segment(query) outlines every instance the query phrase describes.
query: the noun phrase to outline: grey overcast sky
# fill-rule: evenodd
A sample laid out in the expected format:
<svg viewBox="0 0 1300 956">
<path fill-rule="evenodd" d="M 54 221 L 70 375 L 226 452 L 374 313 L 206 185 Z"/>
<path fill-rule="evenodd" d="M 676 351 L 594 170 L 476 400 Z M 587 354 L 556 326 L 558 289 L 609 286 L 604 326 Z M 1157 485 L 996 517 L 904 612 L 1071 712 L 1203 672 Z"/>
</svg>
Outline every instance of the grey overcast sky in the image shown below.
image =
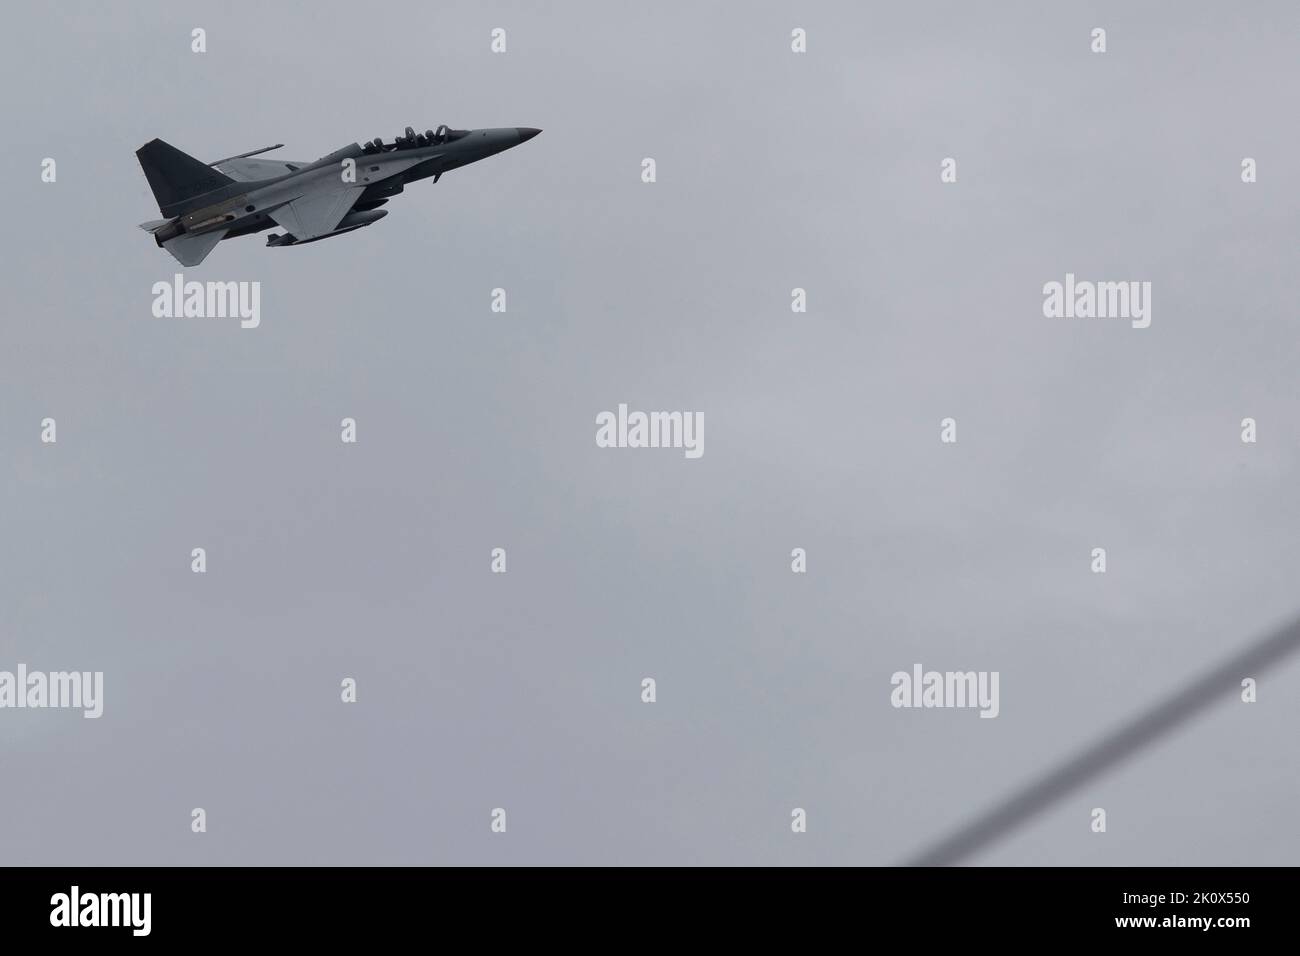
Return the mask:
<svg viewBox="0 0 1300 956">
<path fill-rule="evenodd" d="M 6 197 L 0 399 L 0 669 L 104 671 L 104 712 L 0 710 L 0 864 L 889 864 L 904 857 L 1300 610 L 1297 192 L 1300 8 L 1294 3 L 565 3 L 74 3 L 14 5 L 0 37 Z M 280 157 L 310 160 L 350 142 L 438 126 L 539 126 L 544 134 L 519 148 L 407 190 L 376 227 L 300 248 L 266 249 L 260 236 L 224 242 L 186 278 L 261 282 L 261 323 L 152 317 L 152 285 L 182 270 L 135 225 L 159 215 L 133 150 L 156 136 L 205 161 L 281 141 Z M 1255 705 L 1232 697 L 972 860 L 983 864 L 1295 864 L 1300 660 L 1261 676 Z M 1001 716 L 890 707 L 890 674 L 912 668 L 999 671 Z M 595 415 L 618 406 L 702 412 L 706 453 L 596 448 Z M 1065 277 L 1152 282 L 1152 323 L 1043 317 L 1042 286 Z M 508 573 L 489 573 L 491 548 L 507 548 Z M 939 443 L 942 418 L 958 420 L 958 443 Z M 1108 833 L 1089 832 L 1091 808 L 1107 809 Z M 958 182 L 940 184 L 939 162 L 956 157 Z M 341 418 L 357 419 L 358 443 L 340 443 Z M 489 832 L 493 807 L 509 811 L 505 836 Z M 1089 52 L 1092 28 L 1107 29 L 1108 53 Z M 790 833 L 793 807 L 808 810 L 808 833 Z M 791 288 L 807 289 L 808 313 L 791 313 Z M 1090 573 L 1092 548 L 1107 548 L 1108 572 Z M 357 704 L 339 701 L 344 676 L 358 680 Z M 508 313 L 489 311 L 492 288 L 507 289 Z M 1240 442 L 1242 418 L 1258 420 L 1258 443 Z M 790 573 L 793 547 L 807 549 L 808 573 Z M 790 52 L 792 28 L 808 30 L 807 54 Z M 193 547 L 207 549 L 207 574 L 190 573 Z M 190 833 L 193 807 L 207 810 L 208 833 Z M 507 30 L 508 53 L 489 51 L 492 28 Z M 57 419 L 57 444 L 39 442 L 44 417 Z M 1258 160 L 1258 183 L 1240 182 L 1245 156 Z M 207 53 L 190 52 L 192 28 L 206 29 Z M 658 182 L 641 183 L 642 158 L 656 159 Z M 57 182 L 40 182 L 42 158 L 57 160 Z M 657 679 L 657 703 L 639 700 L 645 676 Z"/>
</svg>

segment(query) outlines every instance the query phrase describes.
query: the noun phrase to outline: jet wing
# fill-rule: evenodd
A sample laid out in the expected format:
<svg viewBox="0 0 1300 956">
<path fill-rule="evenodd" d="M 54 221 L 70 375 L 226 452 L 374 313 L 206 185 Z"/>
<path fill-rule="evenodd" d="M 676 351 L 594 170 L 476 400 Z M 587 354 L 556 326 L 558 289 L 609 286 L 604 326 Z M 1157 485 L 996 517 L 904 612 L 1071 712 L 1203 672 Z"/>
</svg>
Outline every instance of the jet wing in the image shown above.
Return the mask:
<svg viewBox="0 0 1300 956">
<path fill-rule="evenodd" d="M 366 187 L 339 183 L 331 187 L 317 187 L 307 194 L 268 212 L 271 218 L 282 226 L 300 242 L 333 232 Z"/>
<path fill-rule="evenodd" d="M 214 167 L 221 172 L 235 180 L 243 182 L 272 179 L 286 175 L 307 164 L 302 162 L 283 160 L 271 160 L 236 157 L 221 162 Z"/>
</svg>

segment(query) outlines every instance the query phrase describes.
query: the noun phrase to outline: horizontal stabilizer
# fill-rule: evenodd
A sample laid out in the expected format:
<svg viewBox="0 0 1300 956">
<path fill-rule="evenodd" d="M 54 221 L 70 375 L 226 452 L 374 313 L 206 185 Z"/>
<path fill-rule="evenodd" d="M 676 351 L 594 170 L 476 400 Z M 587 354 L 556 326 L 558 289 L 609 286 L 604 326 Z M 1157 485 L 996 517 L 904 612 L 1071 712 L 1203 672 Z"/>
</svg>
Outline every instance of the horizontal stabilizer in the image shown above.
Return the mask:
<svg viewBox="0 0 1300 956">
<path fill-rule="evenodd" d="M 163 247 L 184 266 L 198 266 L 226 234 L 229 230 L 217 230 L 196 235 L 187 233 L 164 242 Z"/>
<path fill-rule="evenodd" d="M 269 160 L 235 157 L 214 164 L 221 172 L 235 180 L 243 182 L 273 179 L 285 176 L 308 164 L 289 160 Z"/>
<path fill-rule="evenodd" d="M 155 233 L 160 229 L 168 224 L 171 220 L 152 220 L 139 224 L 139 228 L 150 233 Z"/>
</svg>

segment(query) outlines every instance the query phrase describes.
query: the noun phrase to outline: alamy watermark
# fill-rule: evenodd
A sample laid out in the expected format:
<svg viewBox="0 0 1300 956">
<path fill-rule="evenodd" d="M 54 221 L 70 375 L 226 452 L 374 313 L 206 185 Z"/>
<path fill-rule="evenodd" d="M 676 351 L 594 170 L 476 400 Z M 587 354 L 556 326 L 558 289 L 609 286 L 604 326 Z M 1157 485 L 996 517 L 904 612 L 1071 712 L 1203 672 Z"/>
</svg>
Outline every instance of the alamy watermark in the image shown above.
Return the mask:
<svg viewBox="0 0 1300 956">
<path fill-rule="evenodd" d="M 1049 318 L 1119 318 L 1130 319 L 1133 328 L 1147 328 L 1151 322 L 1151 281 L 1102 281 L 1076 280 L 1074 273 L 1067 273 L 1064 282 L 1050 281 L 1043 286 L 1043 315 Z"/>
<path fill-rule="evenodd" d="M 596 416 L 597 430 L 595 440 L 599 448 L 682 448 L 687 459 L 698 459 L 704 454 L 704 421 L 702 412 L 664 411 L 649 412 L 629 411 L 627 403 L 619 403 L 617 412 L 603 411 Z"/>
<path fill-rule="evenodd" d="M 51 672 L 29 671 L 24 663 L 18 663 L 16 672 L 0 671 L 0 708 L 55 708 L 82 709 L 84 718 L 99 718 L 103 711 L 103 672 Z"/>
<path fill-rule="evenodd" d="M 923 671 L 921 663 L 915 663 L 911 672 L 898 671 L 891 676 L 891 705 L 896 708 L 979 708 L 981 718 L 996 718 L 999 713 L 999 672 L 978 671 L 954 672 Z"/>
<path fill-rule="evenodd" d="M 172 282 L 158 281 L 152 287 L 153 300 L 152 313 L 157 318 L 240 318 L 241 328 L 257 328 L 260 323 L 260 281 L 185 281 L 183 273 L 176 273 Z"/>
<path fill-rule="evenodd" d="M 50 925 L 56 927 L 127 927 L 132 929 L 132 934 L 137 937 L 148 936 L 151 931 L 151 893 L 82 893 L 78 885 L 72 885 L 69 893 L 56 893 L 51 898 Z"/>
</svg>

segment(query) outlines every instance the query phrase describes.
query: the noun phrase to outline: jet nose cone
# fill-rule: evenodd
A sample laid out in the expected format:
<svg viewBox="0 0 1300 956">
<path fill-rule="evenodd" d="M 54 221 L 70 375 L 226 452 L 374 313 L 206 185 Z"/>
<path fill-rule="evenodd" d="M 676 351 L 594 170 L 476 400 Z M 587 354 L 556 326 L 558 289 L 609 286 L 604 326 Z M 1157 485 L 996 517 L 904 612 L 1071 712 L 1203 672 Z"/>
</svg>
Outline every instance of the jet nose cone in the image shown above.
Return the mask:
<svg viewBox="0 0 1300 956">
<path fill-rule="evenodd" d="M 517 127 L 516 131 L 519 137 L 520 142 L 526 142 L 539 134 L 542 130 L 535 128 L 521 127 Z"/>
</svg>

